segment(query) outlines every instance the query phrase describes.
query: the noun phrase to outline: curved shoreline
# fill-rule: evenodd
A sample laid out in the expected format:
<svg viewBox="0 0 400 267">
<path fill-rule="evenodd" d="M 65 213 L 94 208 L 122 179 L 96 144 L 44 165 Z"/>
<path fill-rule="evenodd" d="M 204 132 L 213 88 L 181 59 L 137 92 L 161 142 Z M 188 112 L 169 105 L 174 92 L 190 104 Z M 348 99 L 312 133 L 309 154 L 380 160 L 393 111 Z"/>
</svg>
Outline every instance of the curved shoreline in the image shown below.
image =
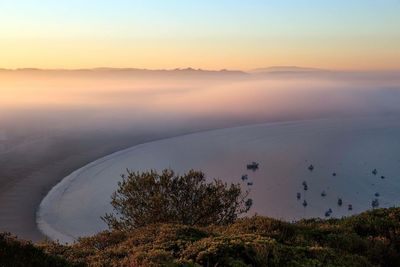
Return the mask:
<svg viewBox="0 0 400 267">
<path fill-rule="evenodd" d="M 122 155 L 125 153 L 129 152 L 138 147 L 163 140 L 167 140 L 209 132 L 217 131 L 221 130 L 239 128 L 243 127 L 247 127 L 248 125 L 243 126 L 239 126 L 212 130 L 201 131 L 193 133 L 184 134 L 167 138 L 160 139 L 135 145 L 110 154 L 99 158 L 85 165 L 74 171 L 60 180 L 56 185 L 52 187 L 42 199 L 39 206 L 35 212 L 36 216 L 36 221 L 37 227 L 42 234 L 49 238 L 53 240 L 69 240 L 66 242 L 70 243 L 76 240 L 78 238 L 71 235 L 67 235 L 60 232 L 55 229 L 46 221 L 42 218 L 45 213 L 42 213 L 48 203 L 51 203 L 57 199 L 62 197 L 64 193 L 60 194 L 57 194 L 57 191 L 62 188 L 65 188 L 64 192 L 68 189 L 68 185 L 72 183 L 76 178 L 77 180 L 79 174 L 87 169 L 102 163 L 117 156 Z M 289 123 L 291 122 L 276 122 L 268 124 L 280 124 Z M 261 124 L 254 124 L 257 125 L 263 125 Z"/>
<path fill-rule="evenodd" d="M 36 213 L 41 202 L 51 189 L 59 183 L 62 179 L 81 167 L 100 158 L 134 145 L 158 139 L 183 134 L 189 129 L 176 130 L 168 129 L 156 132 L 143 129 L 141 130 L 120 132 L 110 135 L 106 132 L 87 132 L 83 133 L 59 132 L 46 135 L 34 142 L 25 143 L 10 151 L 0 157 L 0 163 L 2 167 L 0 171 L 0 231 L 12 233 L 22 239 L 38 242 L 47 238 L 37 227 Z"/>
<path fill-rule="evenodd" d="M 100 158 L 72 172 L 72 173 L 65 177 L 50 190 L 42 200 L 36 212 L 36 221 L 38 228 L 42 233 L 48 237 L 53 240 L 72 240 L 68 242 L 71 242 L 78 238 L 70 235 L 63 234 L 52 227 L 49 223 L 42 219 L 43 215 L 43 209 L 45 209 L 47 203 L 51 203 L 58 198 L 62 198 L 63 194 L 59 195 L 56 194 L 56 191 L 63 188 L 64 193 L 68 188 L 68 184 L 72 183 L 76 179 L 80 173 L 90 167 L 95 166 L 117 155 L 120 155 L 127 151 L 133 148 L 131 147 L 124 149 Z M 141 144 L 133 146 L 134 147 L 142 145 Z"/>
<path fill-rule="evenodd" d="M 54 186 L 50 189 L 42 199 L 35 212 L 37 229 L 45 236 L 53 240 L 67 240 L 68 243 L 74 242 L 78 237 L 61 233 L 55 229 L 49 223 L 43 219 L 44 212 L 43 211 L 48 203 L 51 203 L 57 199 L 62 197 L 64 193 L 60 194 L 55 193 L 60 189 L 64 187 L 64 192 L 68 189 L 68 185 L 72 183 L 76 178 L 77 180 L 79 174 L 87 169 L 102 163 L 115 157 L 131 151 L 136 148 L 151 143 L 179 138 L 186 136 L 191 136 L 210 132 L 214 132 L 232 129 L 237 129 L 249 127 L 269 125 L 267 126 L 281 125 L 311 121 L 316 121 L 315 120 L 306 120 L 284 121 L 265 123 L 261 123 L 224 128 L 220 128 L 211 130 L 200 131 L 193 133 L 189 133 L 171 137 L 154 140 L 132 146 L 99 158 L 75 170 L 63 178 Z M 323 121 L 328 119 L 315 119 Z"/>
<path fill-rule="evenodd" d="M 174 164 L 183 168 L 192 161 L 190 158 L 198 160 L 200 156 L 209 155 L 210 151 L 204 151 L 200 150 L 205 146 L 202 144 L 207 144 L 209 140 L 214 141 L 211 145 L 212 149 L 215 149 L 217 156 L 219 152 L 226 156 L 235 153 L 225 150 L 234 149 L 230 142 L 240 141 L 236 143 L 242 150 L 250 146 L 250 150 L 262 146 L 267 142 L 267 148 L 273 148 L 279 155 L 283 152 L 276 151 L 284 144 L 289 143 L 285 149 L 290 148 L 294 145 L 301 149 L 307 149 L 298 155 L 310 155 L 318 156 L 318 153 L 326 151 L 324 146 L 329 145 L 333 150 L 337 146 L 332 137 L 336 137 L 336 133 L 342 142 L 350 142 L 349 144 L 357 143 L 353 149 L 354 155 L 360 155 L 358 153 L 363 153 L 358 150 L 370 142 L 370 133 L 390 136 L 392 131 L 398 133 L 400 126 L 397 120 L 388 120 L 384 121 L 380 120 L 374 121 L 370 123 L 368 118 L 366 123 L 362 120 L 329 120 L 323 119 L 325 120 L 319 120 L 287 122 L 283 122 L 263 124 L 250 125 L 193 133 L 144 143 L 127 148 L 98 159 L 73 172 L 67 176 L 58 184 L 51 189 L 41 203 L 37 212 L 37 224 L 39 229 L 53 240 L 59 240 L 65 242 L 73 242 L 77 237 L 76 233 L 80 231 L 80 235 L 85 233 L 84 230 L 79 229 L 79 231 L 75 228 L 79 228 L 79 223 L 82 223 L 81 218 L 74 218 L 77 221 L 65 222 L 65 220 L 57 221 L 57 218 L 46 213 L 46 210 L 50 210 L 55 203 L 59 203 L 56 205 L 63 205 L 61 211 L 70 214 L 75 214 L 78 212 L 70 208 L 69 203 L 74 203 L 76 196 L 83 196 L 87 198 L 81 200 L 90 208 L 91 202 L 96 201 L 96 185 L 98 188 L 100 182 L 110 183 L 110 180 L 104 180 L 104 177 L 110 177 L 110 169 L 114 168 L 116 163 L 123 162 L 120 164 L 126 164 L 125 168 L 130 168 L 129 163 L 124 156 L 135 157 L 139 156 L 134 152 L 143 153 L 150 153 L 146 156 L 150 156 L 150 161 L 159 162 L 153 166 L 162 167 L 169 162 L 157 161 L 157 156 L 159 160 L 164 155 L 171 156 L 172 163 L 176 160 Z M 332 155 L 320 155 L 321 159 L 314 160 L 321 166 L 329 167 L 326 163 L 335 164 L 335 168 L 342 168 L 344 172 L 354 175 L 357 174 L 348 166 L 342 166 L 338 160 L 346 160 L 347 155 L 343 154 L 340 150 L 337 151 L 331 150 Z M 321 212 L 321 205 L 316 203 L 311 202 L 310 210 L 312 208 L 318 210 L 318 213 L 312 212 L 303 213 L 298 208 L 296 203 L 289 203 L 288 200 L 284 200 L 284 203 L 277 204 L 290 209 L 293 214 L 298 214 L 293 218 L 309 217 L 318 216 Z M 345 195 L 349 199 L 351 195 L 355 195 L 354 192 L 346 188 L 349 181 L 340 176 L 330 184 L 332 190 L 342 189 L 345 190 L 339 194 Z M 299 172 L 300 177 L 310 176 L 302 169 L 305 161 L 296 159 L 293 157 L 288 160 L 294 164 L 289 163 L 289 165 L 292 177 L 294 171 Z M 292 186 L 292 183 L 300 183 L 300 181 L 293 181 L 293 178 L 285 178 L 268 185 L 267 190 L 269 194 L 274 194 L 274 192 L 268 190 L 277 183 L 281 184 L 273 190 L 283 190 L 284 186 Z M 366 208 L 369 204 L 368 202 L 366 207 L 364 202 L 369 201 L 364 195 L 362 196 L 353 196 L 354 212 L 359 212 Z M 298 138 L 299 136 L 305 140 L 310 140 L 313 142 L 322 142 L 322 147 L 311 148 L 316 150 L 310 154 L 309 154 L 308 147 L 298 143 L 294 139 Z M 385 189 L 386 191 L 382 200 L 382 206 L 387 205 L 391 205 L 399 202 L 395 195 L 394 197 L 392 192 Z M 269 214 L 259 214 L 268 215 L 284 219 L 288 219 L 288 213 L 284 210 L 280 210 L 270 206 Z M 358 186 L 354 188 L 361 188 L 360 195 L 364 194 L 364 191 L 371 194 L 373 189 L 369 188 L 365 181 L 357 181 L 354 183 Z M 180 151 L 172 155 L 161 151 L 166 148 L 175 148 Z M 275 154 L 271 157 L 264 153 L 267 151 L 271 154 L 264 146 L 264 150 L 257 152 L 259 156 L 262 155 L 269 157 L 269 161 L 274 160 Z M 366 140 L 356 141 L 353 142 L 351 138 L 349 140 L 347 136 L 352 134 L 357 138 L 361 139 L 364 138 L 364 130 L 366 134 Z M 310 184 L 314 187 L 318 188 L 322 188 L 317 179 L 311 178 Z M 358 164 L 359 168 L 362 168 L 362 175 L 367 175 L 369 166 L 363 167 L 361 163 Z M 318 141 L 316 138 L 320 133 L 327 134 L 329 138 Z M 347 213 L 342 210 L 338 209 L 334 215 L 335 216 L 345 216 Z M 260 194 L 259 189 L 254 189 L 255 198 L 260 200 Z M 181 162 L 182 159 L 173 158 L 182 154 L 185 154 L 185 160 L 190 160 Z M 296 189 L 290 190 L 284 189 L 285 194 L 295 194 Z M 210 166 L 206 164 L 214 163 L 211 158 L 208 162 L 198 163 L 199 165 Z M 274 166 L 272 165 L 268 167 L 272 174 L 274 172 L 279 174 L 279 170 L 273 170 Z M 264 186 L 268 184 L 269 181 L 261 180 L 256 181 Z M 208 170 L 215 173 L 219 173 L 215 166 Z M 256 208 L 265 211 L 265 207 L 258 206 L 256 201 Z M 329 196 L 331 202 L 336 200 L 336 196 Z M 316 199 L 315 193 L 311 193 L 310 199 Z M 65 218 L 71 221 L 71 218 L 64 214 L 60 213 Z M 185 149 L 192 144 L 194 147 L 188 151 Z M 245 141 L 245 146 L 240 147 L 240 142 Z M 77 187 L 77 183 L 79 190 L 83 190 L 83 192 L 76 193 Z M 100 193 L 108 192 L 107 189 L 101 189 Z M 201 155 L 192 156 L 194 150 L 195 153 L 200 153 Z M 239 169 L 230 173 L 231 178 L 233 173 L 237 173 Z M 101 179 L 93 184 L 93 179 Z M 87 217 L 88 221 L 93 220 L 93 217 Z M 222 147 L 216 149 L 213 145 L 217 146 L 221 145 Z M 58 206 L 55 210 L 53 206 L 53 211 L 59 211 Z M 394 173 L 388 166 L 384 167 Z M 135 166 L 141 166 L 139 161 Z M 268 163 L 264 163 L 261 168 L 263 168 Z M 294 169 L 293 166 L 300 169 L 299 171 Z M 392 180 L 388 180 L 389 184 L 394 182 Z M 96 202 L 96 205 L 102 205 L 102 203 Z M 325 143 L 328 142 L 334 142 L 330 145 Z M 102 168 L 98 170 L 95 168 L 100 166 Z M 383 191 L 383 184 L 379 185 Z M 65 231 L 60 231 L 57 227 L 61 228 Z M 87 172 L 85 176 L 79 177 L 86 172 Z M 223 142 L 228 142 L 224 147 Z M 100 198 L 103 203 L 105 198 Z M 241 158 L 240 164 L 244 161 Z M 260 193 L 265 195 L 265 191 Z M 69 226 L 65 228 L 65 223 Z M 70 229 L 70 233 L 65 229 Z M 356 123 L 362 121 L 359 125 Z M 393 125 L 393 128 L 387 127 Z M 398 186 L 397 181 L 396 182 L 395 186 Z M 86 189 L 91 189 L 88 191 L 84 191 Z M 333 131 L 334 135 L 330 136 Z M 246 161 L 251 159 L 250 156 Z M 89 175 L 90 171 L 94 172 Z M 87 187 L 82 189 L 81 186 Z M 348 144 L 344 144 L 346 148 Z M 367 155 L 361 155 L 359 156 L 369 156 Z M 221 159 L 225 159 L 223 155 Z M 61 203 L 66 200 L 68 202 Z M 61 223 L 61 225 L 57 225 L 57 223 Z M 399 170 L 395 169 L 396 173 Z M 87 215 L 87 212 L 82 215 Z M 186 154 L 184 153 L 192 153 L 192 154 Z M 283 153 L 281 156 L 285 157 Z M 354 127 L 355 131 L 351 128 Z M 159 151 L 156 149 L 162 149 Z"/>
</svg>

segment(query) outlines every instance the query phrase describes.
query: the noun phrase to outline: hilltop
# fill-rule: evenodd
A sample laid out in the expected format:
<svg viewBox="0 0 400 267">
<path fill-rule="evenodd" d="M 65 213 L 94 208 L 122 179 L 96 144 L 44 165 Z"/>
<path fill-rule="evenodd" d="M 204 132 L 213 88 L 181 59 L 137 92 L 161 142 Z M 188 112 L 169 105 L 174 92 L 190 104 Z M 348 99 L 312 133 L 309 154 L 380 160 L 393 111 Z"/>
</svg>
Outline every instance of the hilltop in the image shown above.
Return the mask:
<svg viewBox="0 0 400 267">
<path fill-rule="evenodd" d="M 34 266 L 40 262 L 42 266 L 361 266 L 400 266 L 400 208 L 372 210 L 349 218 L 324 220 L 313 219 L 290 223 L 264 217 L 243 218 L 228 226 L 191 227 L 182 225 L 166 224 L 149 225 L 129 232 L 115 231 L 106 231 L 91 237 L 81 239 L 73 245 L 62 245 L 55 243 L 44 243 L 35 245 L 17 240 L 8 236 L 1 235 L 0 265 L 9 266 Z"/>
</svg>

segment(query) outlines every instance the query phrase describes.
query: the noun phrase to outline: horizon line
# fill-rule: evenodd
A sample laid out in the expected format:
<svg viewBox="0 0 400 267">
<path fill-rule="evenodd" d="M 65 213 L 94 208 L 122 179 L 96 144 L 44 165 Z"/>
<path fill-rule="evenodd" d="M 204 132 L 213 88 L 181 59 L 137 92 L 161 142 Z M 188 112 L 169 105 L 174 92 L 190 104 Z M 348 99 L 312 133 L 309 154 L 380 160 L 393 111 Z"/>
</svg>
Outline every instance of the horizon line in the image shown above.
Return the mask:
<svg viewBox="0 0 400 267">
<path fill-rule="evenodd" d="M 400 71 L 400 68 L 378 69 L 331 69 L 315 67 L 308 67 L 292 65 L 275 65 L 273 66 L 260 67 L 249 69 L 230 69 L 226 68 L 214 69 L 208 69 L 192 67 L 161 68 L 151 68 L 129 67 L 107 67 L 101 66 L 97 67 L 75 68 L 48 68 L 26 67 L 9 68 L 5 67 L 0 67 L 0 71 L 97 71 L 105 70 L 128 71 L 187 71 L 220 72 L 257 72 L 268 71 L 273 72 L 296 71 L 310 72 L 314 71 L 318 72 L 381 72 Z"/>
</svg>

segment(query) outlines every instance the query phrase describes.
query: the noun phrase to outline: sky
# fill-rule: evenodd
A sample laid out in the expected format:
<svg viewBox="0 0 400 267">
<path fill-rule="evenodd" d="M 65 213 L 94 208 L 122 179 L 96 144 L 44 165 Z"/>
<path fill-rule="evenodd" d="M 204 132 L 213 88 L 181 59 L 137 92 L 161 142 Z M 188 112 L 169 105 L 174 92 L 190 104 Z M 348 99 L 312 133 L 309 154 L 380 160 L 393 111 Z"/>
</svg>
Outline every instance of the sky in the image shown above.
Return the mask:
<svg viewBox="0 0 400 267">
<path fill-rule="evenodd" d="M 131 67 L 157 69 L 166 68 L 191 67 L 207 69 L 238 69 L 247 70 L 261 67 L 291 65 L 332 69 L 369 70 L 400 69 L 400 0 L 259 0 L 62 0 L 0 0 L 0 68 L 58 68 Z"/>
</svg>

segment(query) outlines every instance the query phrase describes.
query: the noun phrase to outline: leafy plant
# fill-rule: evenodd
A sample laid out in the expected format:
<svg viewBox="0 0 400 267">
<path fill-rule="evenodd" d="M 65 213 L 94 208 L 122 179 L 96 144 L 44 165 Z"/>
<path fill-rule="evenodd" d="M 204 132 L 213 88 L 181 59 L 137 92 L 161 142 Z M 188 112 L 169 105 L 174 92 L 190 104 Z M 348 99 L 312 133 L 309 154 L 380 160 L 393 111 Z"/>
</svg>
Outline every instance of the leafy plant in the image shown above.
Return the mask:
<svg viewBox="0 0 400 267">
<path fill-rule="evenodd" d="M 214 224 L 219 225 L 226 225 L 234 222 L 240 214 L 246 213 L 250 208 L 252 204 L 251 200 L 247 199 L 248 192 L 242 192 L 240 185 L 236 184 L 229 185 L 215 178 L 211 183 L 206 181 L 204 173 L 192 170 L 183 175 L 176 175 L 173 170 L 166 169 L 160 173 L 153 171 L 145 172 L 141 173 L 128 171 L 127 176 L 122 176 L 122 180 L 117 191 L 113 193 L 111 203 L 114 209 L 114 213 L 105 215 L 102 219 L 106 222 L 111 229 L 124 230 L 129 230 L 155 223 L 176 223 L 186 225 L 198 225 L 202 226 Z"/>
</svg>

